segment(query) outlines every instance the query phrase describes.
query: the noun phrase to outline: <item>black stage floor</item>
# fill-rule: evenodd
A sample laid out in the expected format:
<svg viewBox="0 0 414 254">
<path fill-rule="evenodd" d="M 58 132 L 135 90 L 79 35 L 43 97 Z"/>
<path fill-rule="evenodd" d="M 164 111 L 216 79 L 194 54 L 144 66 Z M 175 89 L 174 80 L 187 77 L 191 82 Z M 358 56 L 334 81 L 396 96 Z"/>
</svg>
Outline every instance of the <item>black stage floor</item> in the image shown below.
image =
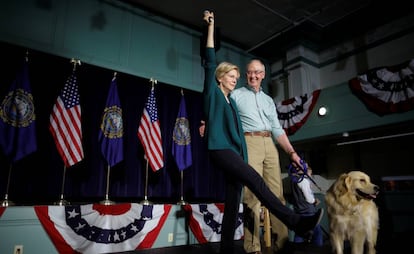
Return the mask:
<svg viewBox="0 0 414 254">
<path fill-rule="evenodd" d="M 124 254 L 128 253 L 141 254 L 219 254 L 219 243 L 208 243 L 204 244 L 195 244 L 179 246 L 150 249 L 140 250 L 125 252 L 121 252 Z M 331 254 L 330 247 L 331 246 L 315 247 L 308 244 L 296 244 L 289 242 L 284 250 L 276 253 L 279 254 Z M 233 254 L 246 254 L 243 248 L 243 241 L 235 241 L 236 248 Z M 263 254 L 275 254 L 272 250 L 272 248 L 264 248 L 262 251 Z"/>
<path fill-rule="evenodd" d="M 195 244 L 169 247 L 148 249 L 125 252 L 121 252 L 118 254 L 133 254 L 131 253 L 138 254 L 219 254 L 219 243 L 218 243 Z M 298 243 L 288 242 L 283 250 L 274 253 L 271 248 L 262 248 L 262 254 L 332 254 L 328 240 L 325 245 L 321 247 L 316 247 L 306 243 Z M 410 235 L 397 238 L 391 238 L 385 241 L 377 242 L 377 254 L 386 254 L 407 253 L 406 250 L 411 248 L 410 246 L 413 238 L 412 233 Z M 236 247 L 234 253 L 228 253 L 231 254 L 246 254 L 243 248 L 243 240 L 235 241 Z M 345 244 L 345 249 L 344 254 L 349 254 L 351 253 L 349 245 Z"/>
</svg>

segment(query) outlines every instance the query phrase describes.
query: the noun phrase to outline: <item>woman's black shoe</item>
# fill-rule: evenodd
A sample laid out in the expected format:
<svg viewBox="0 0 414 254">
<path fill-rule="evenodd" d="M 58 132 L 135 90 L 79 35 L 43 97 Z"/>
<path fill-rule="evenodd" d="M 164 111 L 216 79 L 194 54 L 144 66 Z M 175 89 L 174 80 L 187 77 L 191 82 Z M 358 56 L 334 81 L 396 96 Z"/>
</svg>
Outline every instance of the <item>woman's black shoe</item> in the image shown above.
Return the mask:
<svg viewBox="0 0 414 254">
<path fill-rule="evenodd" d="M 299 222 L 295 227 L 294 230 L 297 235 L 301 237 L 306 239 L 310 239 L 311 238 L 313 233 L 313 229 L 319 224 L 323 216 L 323 209 L 321 208 L 312 216 L 302 216 Z"/>
</svg>

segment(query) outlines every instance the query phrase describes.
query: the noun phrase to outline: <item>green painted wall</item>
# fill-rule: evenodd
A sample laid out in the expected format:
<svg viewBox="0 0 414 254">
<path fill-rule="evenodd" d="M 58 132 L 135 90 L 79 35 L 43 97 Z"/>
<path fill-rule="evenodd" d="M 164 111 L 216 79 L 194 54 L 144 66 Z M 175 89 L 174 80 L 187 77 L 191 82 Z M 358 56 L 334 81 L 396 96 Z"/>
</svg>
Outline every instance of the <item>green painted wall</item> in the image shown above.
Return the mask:
<svg viewBox="0 0 414 254">
<path fill-rule="evenodd" d="M 150 79 L 155 78 L 160 82 L 196 91 L 202 91 L 202 84 L 204 73 L 201 65 L 200 50 L 200 39 L 201 33 L 167 20 L 158 17 L 115 0 L 102 1 L 98 0 L 51 0 L 47 1 L 25 0 L 18 1 L 7 1 L 0 4 L 0 41 L 17 45 L 63 57 L 72 58 L 80 59 L 82 62 L 108 69 Z M 304 140 L 310 138 L 381 125 L 404 121 L 408 119 L 414 119 L 414 112 L 380 117 L 368 111 L 365 107 L 356 97 L 351 94 L 347 84 L 336 85 L 332 87 L 328 84 L 324 84 L 327 88 L 323 88 L 317 107 L 323 103 L 330 108 L 330 114 L 323 119 L 319 118 L 313 112 L 305 125 L 291 137 L 292 141 Z M 251 55 L 234 46 L 222 42 L 218 55 L 218 61 L 226 60 L 239 65 L 244 74 L 245 64 Z M 238 85 L 247 83 L 243 74 Z M 268 80 L 266 80 L 264 90 L 268 90 Z"/>
<path fill-rule="evenodd" d="M 33 207 L 19 207 L 8 207 L 0 218 L 0 253 L 5 254 L 13 254 L 15 245 L 23 245 L 23 253 L 27 254 L 31 254 L 50 253 L 48 254 L 58 253 L 55 248 L 46 232 L 43 228 L 34 211 Z"/>
<path fill-rule="evenodd" d="M 201 92 L 204 73 L 201 65 L 200 52 L 200 31 L 195 31 L 172 22 L 158 17 L 115 0 L 102 1 L 96 0 L 54 0 L 46 1 L 22 0 L 2 2 L 0 10 L 0 40 L 9 43 L 48 53 L 59 56 L 78 59 L 85 63 L 145 78 L 155 78 L 160 82 Z M 244 67 L 244 65 L 251 56 L 237 48 L 223 42 L 218 53 L 218 60 L 227 60 Z M 200 12 L 200 25 L 202 21 Z"/>
<path fill-rule="evenodd" d="M 414 112 L 413 110 L 403 113 L 380 116 L 368 110 L 366 107 L 351 91 L 348 84 L 343 84 L 323 89 L 313 111 L 309 117 L 305 125 L 289 138 L 292 141 L 301 141 L 317 137 L 337 134 L 340 136 L 343 132 L 347 132 L 357 130 L 395 123 L 407 121 L 414 119 Z M 317 110 L 321 105 L 325 105 L 328 109 L 328 114 L 324 117 L 319 117 L 317 114 Z"/>
</svg>

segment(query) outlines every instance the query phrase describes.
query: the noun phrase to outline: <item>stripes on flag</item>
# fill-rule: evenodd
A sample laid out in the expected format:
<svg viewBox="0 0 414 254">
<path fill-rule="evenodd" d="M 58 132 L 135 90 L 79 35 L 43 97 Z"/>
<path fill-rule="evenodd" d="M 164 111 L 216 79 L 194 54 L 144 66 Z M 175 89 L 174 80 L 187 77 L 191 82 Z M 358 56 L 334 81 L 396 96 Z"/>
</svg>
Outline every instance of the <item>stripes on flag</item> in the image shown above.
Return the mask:
<svg viewBox="0 0 414 254">
<path fill-rule="evenodd" d="M 80 99 L 75 73 L 73 72 L 68 78 L 60 95 L 58 96 L 50 117 L 49 129 L 54 139 L 58 151 L 66 167 L 69 167 L 81 161 L 84 157 L 82 142 L 81 114 Z"/>
<path fill-rule="evenodd" d="M 152 87 L 146 104 L 144 108 L 137 134 L 143 146 L 145 151 L 145 155 L 153 171 L 157 171 L 164 166 L 163 153 L 160 125 L 158 115 L 155 95 L 154 94 L 154 87 Z"/>
</svg>

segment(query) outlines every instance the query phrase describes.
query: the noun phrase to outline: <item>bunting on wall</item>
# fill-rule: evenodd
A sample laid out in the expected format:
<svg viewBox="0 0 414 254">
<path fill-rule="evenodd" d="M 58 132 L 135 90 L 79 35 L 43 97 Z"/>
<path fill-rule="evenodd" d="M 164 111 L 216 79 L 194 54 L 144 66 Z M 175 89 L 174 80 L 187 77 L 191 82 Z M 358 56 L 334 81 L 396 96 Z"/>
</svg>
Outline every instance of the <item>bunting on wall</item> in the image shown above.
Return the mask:
<svg viewBox="0 0 414 254">
<path fill-rule="evenodd" d="M 199 243 L 218 242 L 221 240 L 221 224 L 223 216 L 224 207 L 224 203 L 219 203 L 215 204 L 189 204 L 183 206 L 185 211 L 190 213 L 189 220 L 189 227 Z M 240 204 L 239 213 L 237 217 L 236 228 L 234 238 L 234 240 L 238 240 L 242 239 L 244 235 L 243 222 L 243 206 L 244 205 Z"/>
<path fill-rule="evenodd" d="M 129 251 L 141 249 L 151 248 L 165 222 L 172 205 L 144 205 L 132 203 L 125 203 L 107 206 L 102 204 L 75 205 L 61 206 L 35 206 L 34 209 L 42 225 L 52 241 L 59 253 L 78 253 L 89 254 Z"/>
<path fill-rule="evenodd" d="M 306 94 L 302 96 L 297 96 L 283 101 L 276 104 L 276 108 L 278 115 L 279 120 L 282 127 L 285 131 L 287 135 L 292 135 L 304 125 L 313 109 L 320 94 L 321 90 L 319 89 L 311 93 L 310 95 Z"/>
<path fill-rule="evenodd" d="M 349 84 L 352 91 L 366 106 L 371 111 L 381 116 L 384 115 L 394 113 L 402 113 L 414 109 L 414 59 L 408 62 L 394 66 L 375 68 L 367 71 L 350 80 Z"/>
</svg>

